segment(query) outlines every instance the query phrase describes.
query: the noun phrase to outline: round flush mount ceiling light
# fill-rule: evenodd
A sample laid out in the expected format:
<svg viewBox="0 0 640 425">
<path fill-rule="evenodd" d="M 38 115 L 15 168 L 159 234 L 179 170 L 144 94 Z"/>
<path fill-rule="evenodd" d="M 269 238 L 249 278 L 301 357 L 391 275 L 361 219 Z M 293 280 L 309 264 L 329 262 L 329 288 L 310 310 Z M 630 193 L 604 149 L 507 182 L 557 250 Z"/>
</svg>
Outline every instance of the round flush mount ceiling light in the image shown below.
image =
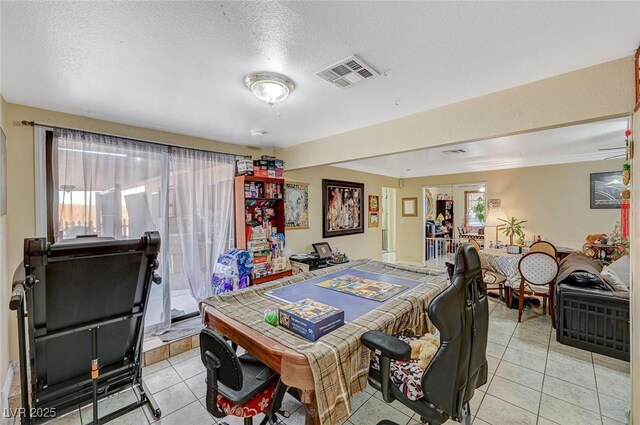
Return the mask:
<svg viewBox="0 0 640 425">
<path fill-rule="evenodd" d="M 295 84 L 287 77 L 280 74 L 268 72 L 261 72 L 247 75 L 244 79 L 245 85 L 250 89 L 257 98 L 271 105 L 284 101 L 295 88 Z"/>
</svg>

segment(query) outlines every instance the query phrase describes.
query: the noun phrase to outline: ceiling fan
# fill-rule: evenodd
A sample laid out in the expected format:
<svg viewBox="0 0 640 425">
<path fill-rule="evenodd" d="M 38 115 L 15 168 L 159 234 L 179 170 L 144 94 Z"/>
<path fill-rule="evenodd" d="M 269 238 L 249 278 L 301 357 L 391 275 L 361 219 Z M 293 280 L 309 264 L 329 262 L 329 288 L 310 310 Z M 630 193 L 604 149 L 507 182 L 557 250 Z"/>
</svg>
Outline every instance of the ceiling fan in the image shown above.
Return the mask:
<svg viewBox="0 0 640 425">
<path fill-rule="evenodd" d="M 614 159 L 617 158 L 626 157 L 627 153 L 626 151 L 627 147 L 625 146 L 623 147 L 617 147 L 603 148 L 599 148 L 598 151 L 610 151 L 621 150 L 625 150 L 625 152 L 612 156 L 605 158 L 604 160 Z"/>
<path fill-rule="evenodd" d="M 624 152 L 604 159 L 606 160 L 624 157 L 626 161 L 633 158 L 633 143 L 630 139 L 631 132 L 628 129 L 625 133 L 626 138 L 624 146 L 617 147 L 601 148 L 597 149 L 600 151 L 607 151 L 624 150 Z"/>
</svg>

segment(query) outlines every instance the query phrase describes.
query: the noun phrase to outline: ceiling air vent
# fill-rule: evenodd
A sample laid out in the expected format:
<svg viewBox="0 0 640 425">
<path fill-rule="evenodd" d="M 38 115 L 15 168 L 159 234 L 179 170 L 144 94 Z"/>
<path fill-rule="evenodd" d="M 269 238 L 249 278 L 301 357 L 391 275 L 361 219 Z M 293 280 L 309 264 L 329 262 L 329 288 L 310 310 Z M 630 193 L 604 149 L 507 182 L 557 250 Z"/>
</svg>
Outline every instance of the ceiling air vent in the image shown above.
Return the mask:
<svg viewBox="0 0 640 425">
<path fill-rule="evenodd" d="M 331 66 L 320 71 L 316 75 L 340 88 L 344 88 L 379 75 L 374 69 L 359 58 L 354 55 L 343 60 Z"/>
<path fill-rule="evenodd" d="M 453 155 L 466 153 L 467 152 L 463 149 L 452 149 L 450 150 L 445 150 L 441 153 Z"/>
</svg>

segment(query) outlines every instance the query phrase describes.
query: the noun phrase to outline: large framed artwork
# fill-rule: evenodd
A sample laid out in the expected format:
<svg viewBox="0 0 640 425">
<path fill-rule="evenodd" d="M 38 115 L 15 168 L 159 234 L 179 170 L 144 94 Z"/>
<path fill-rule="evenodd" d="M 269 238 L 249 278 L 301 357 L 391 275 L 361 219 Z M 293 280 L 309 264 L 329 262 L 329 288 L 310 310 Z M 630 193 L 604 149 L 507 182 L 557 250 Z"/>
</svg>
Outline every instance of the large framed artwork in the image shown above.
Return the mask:
<svg viewBox="0 0 640 425">
<path fill-rule="evenodd" d="M 622 171 L 612 171 L 614 172 L 591 173 L 590 178 L 590 209 L 619 209 L 621 205 L 621 192 L 626 188 L 622 182 Z"/>
<path fill-rule="evenodd" d="M 323 230 L 323 238 L 361 233 L 364 233 L 364 223 L 366 219 L 364 213 L 364 184 L 359 183 L 322 179 L 322 184 Z"/>
<path fill-rule="evenodd" d="M 284 182 L 285 210 L 285 227 L 288 230 L 303 229 L 309 229 L 309 183 L 289 182 Z"/>
</svg>

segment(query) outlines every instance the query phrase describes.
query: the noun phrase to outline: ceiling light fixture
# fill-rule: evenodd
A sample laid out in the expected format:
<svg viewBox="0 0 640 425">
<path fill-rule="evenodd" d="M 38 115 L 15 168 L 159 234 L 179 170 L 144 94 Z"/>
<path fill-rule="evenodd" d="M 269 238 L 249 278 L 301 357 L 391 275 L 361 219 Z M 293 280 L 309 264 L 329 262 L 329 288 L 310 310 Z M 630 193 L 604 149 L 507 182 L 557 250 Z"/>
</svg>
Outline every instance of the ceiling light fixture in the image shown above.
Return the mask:
<svg viewBox="0 0 640 425">
<path fill-rule="evenodd" d="M 271 106 L 276 103 L 284 101 L 295 88 L 295 84 L 287 77 L 280 74 L 269 72 L 262 72 L 247 75 L 244 79 L 244 83 L 253 93 L 257 98 L 267 103 Z"/>
</svg>

